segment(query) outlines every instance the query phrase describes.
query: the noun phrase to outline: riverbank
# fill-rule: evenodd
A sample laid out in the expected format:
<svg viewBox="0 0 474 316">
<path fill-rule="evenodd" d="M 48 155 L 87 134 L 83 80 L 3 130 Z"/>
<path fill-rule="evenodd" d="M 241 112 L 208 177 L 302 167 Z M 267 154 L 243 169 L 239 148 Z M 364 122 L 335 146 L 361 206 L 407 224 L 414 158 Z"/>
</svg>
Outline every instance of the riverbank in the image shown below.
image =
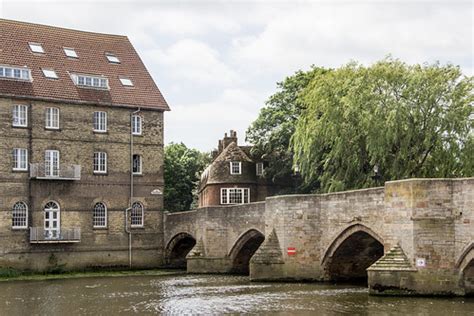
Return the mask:
<svg viewBox="0 0 474 316">
<path fill-rule="evenodd" d="M 138 270 L 102 270 L 80 271 L 72 271 L 56 273 L 44 273 L 24 272 L 12 269 L 0 269 L 0 282 L 19 281 L 33 281 L 54 280 L 65 279 L 88 278 L 115 277 L 142 276 L 159 276 L 180 275 L 186 272 L 183 270 L 158 269 Z"/>
</svg>

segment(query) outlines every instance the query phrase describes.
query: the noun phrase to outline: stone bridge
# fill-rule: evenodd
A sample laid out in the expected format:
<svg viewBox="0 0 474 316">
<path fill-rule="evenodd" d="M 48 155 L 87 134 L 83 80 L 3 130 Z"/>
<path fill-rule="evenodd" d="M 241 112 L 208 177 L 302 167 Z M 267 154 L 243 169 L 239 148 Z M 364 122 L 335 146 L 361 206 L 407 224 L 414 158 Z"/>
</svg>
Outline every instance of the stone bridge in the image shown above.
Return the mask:
<svg viewBox="0 0 474 316">
<path fill-rule="evenodd" d="M 349 281 L 358 279 L 368 281 L 370 292 L 376 294 L 417 294 L 470 295 L 474 294 L 474 178 L 460 179 L 415 179 L 387 182 L 384 187 L 327 194 L 279 196 L 268 198 L 265 202 L 234 206 L 201 208 L 190 212 L 165 214 L 165 246 L 166 260 L 169 266 L 182 267 L 186 266 L 189 273 L 249 273 L 252 280 L 288 280 Z"/>
</svg>

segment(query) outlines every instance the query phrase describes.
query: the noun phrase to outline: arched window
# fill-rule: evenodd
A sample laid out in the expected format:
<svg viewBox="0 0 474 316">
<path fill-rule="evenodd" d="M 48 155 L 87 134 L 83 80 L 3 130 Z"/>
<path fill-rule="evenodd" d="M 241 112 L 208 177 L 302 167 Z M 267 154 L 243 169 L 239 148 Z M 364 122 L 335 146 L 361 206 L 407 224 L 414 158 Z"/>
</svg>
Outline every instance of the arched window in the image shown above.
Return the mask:
<svg viewBox="0 0 474 316">
<path fill-rule="evenodd" d="M 44 211 L 44 234 L 47 239 L 56 239 L 60 238 L 60 209 L 59 204 L 53 201 L 51 201 L 45 204 Z"/>
<path fill-rule="evenodd" d="M 131 227 L 142 227 L 144 222 L 143 217 L 144 213 L 144 209 L 142 204 L 138 202 L 134 202 L 132 205 L 131 216 Z"/>
<path fill-rule="evenodd" d="M 12 211 L 12 228 L 16 229 L 20 229 L 27 228 L 28 224 L 28 208 L 26 203 L 22 202 L 18 202 L 14 204 Z"/>
<path fill-rule="evenodd" d="M 103 228 L 107 227 L 107 209 L 105 204 L 101 202 L 99 202 L 94 205 L 93 212 L 93 227 L 96 228 Z"/>
</svg>

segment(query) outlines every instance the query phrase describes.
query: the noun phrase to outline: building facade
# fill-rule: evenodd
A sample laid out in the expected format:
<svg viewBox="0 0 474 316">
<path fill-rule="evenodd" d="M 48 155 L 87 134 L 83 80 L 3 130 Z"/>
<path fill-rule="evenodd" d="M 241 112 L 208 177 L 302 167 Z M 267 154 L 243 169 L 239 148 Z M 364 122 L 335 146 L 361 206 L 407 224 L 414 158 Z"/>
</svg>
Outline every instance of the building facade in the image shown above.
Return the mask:
<svg viewBox="0 0 474 316">
<path fill-rule="evenodd" d="M 213 151 L 213 162 L 202 172 L 199 188 L 199 207 L 203 207 L 217 205 L 224 205 L 243 204 L 265 200 L 266 197 L 273 195 L 276 191 L 276 187 L 264 177 L 265 162 L 261 159 L 252 155 L 250 146 L 239 146 L 237 133 L 231 129 L 229 136 L 226 132 L 224 138 L 218 142 L 218 146 L 217 150 Z"/>
<path fill-rule="evenodd" d="M 123 36 L 93 33 L 0 19 L 0 151 L 3 158 L 0 163 L 0 266 L 34 270 L 67 269 L 120 266 L 154 267 L 162 264 L 163 155 L 163 113 L 169 109 L 165 100 L 127 37 Z"/>
</svg>

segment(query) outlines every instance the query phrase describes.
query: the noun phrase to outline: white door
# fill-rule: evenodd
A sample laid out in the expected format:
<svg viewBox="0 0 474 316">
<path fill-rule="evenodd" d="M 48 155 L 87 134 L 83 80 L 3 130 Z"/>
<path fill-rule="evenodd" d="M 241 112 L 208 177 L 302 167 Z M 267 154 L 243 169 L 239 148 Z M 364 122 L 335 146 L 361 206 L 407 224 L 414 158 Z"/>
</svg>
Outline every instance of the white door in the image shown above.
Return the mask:
<svg viewBox="0 0 474 316">
<path fill-rule="evenodd" d="M 45 155 L 45 176 L 52 177 L 58 177 L 59 175 L 59 151 L 55 150 L 46 150 Z"/>
<path fill-rule="evenodd" d="M 49 202 L 45 205 L 44 214 L 44 230 L 46 239 L 60 239 L 60 210 L 59 205 L 55 202 Z"/>
</svg>

